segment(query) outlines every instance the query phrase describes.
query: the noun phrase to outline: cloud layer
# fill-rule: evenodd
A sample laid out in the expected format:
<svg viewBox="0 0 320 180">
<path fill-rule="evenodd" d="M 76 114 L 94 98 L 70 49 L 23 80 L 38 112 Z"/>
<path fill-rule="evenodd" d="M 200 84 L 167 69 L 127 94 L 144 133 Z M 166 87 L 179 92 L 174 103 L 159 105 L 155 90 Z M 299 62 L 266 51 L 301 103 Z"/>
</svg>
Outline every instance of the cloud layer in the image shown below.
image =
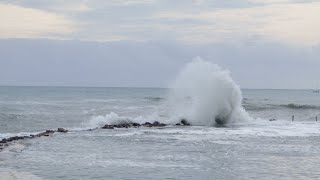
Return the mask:
<svg viewBox="0 0 320 180">
<path fill-rule="evenodd" d="M 74 23 L 67 18 L 67 17 L 50 12 L 45 11 L 36 9 L 22 7 L 14 5 L 6 4 L 0 4 L 0 38 L 43 38 L 41 37 L 50 38 L 63 38 L 70 34 L 75 30 Z"/>
<path fill-rule="evenodd" d="M 198 0 L 188 1 L 150 0 L 116 0 L 106 1 L 94 0 L 88 1 L 84 0 L 80 1 L 71 0 L 66 2 L 61 0 L 49 1 L 22 0 L 18 1 L 13 0 L 4 4 L 0 4 L 1 38 L 50 37 L 95 41 L 113 41 L 124 40 L 145 41 L 156 40 L 179 41 L 190 44 L 204 44 L 220 42 L 236 43 L 250 40 L 278 42 L 293 45 L 313 46 L 320 44 L 320 22 L 320 5 L 320 1 L 272 0 L 240 0 L 235 2 Z"/>
</svg>

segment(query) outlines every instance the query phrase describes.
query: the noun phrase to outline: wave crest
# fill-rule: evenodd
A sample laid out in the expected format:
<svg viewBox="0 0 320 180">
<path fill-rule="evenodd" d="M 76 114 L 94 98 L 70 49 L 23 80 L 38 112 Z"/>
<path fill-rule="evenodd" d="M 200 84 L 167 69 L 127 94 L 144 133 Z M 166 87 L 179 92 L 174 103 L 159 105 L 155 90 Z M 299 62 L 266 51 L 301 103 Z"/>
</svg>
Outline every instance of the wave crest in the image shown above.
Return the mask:
<svg viewBox="0 0 320 180">
<path fill-rule="evenodd" d="M 203 60 L 199 58 L 196 58 L 185 66 L 178 75 L 172 86 L 173 88 L 169 96 L 169 105 L 171 109 L 170 117 L 173 122 L 178 122 L 182 119 L 186 119 L 192 125 L 214 126 L 218 124 L 224 124 L 239 120 L 250 119 L 248 114 L 246 113 L 241 104 L 242 102 L 242 96 L 240 88 L 232 79 L 229 71 L 223 69 L 217 65 Z"/>
<path fill-rule="evenodd" d="M 311 105 L 305 104 L 299 104 L 289 103 L 291 104 L 283 105 L 279 105 L 282 107 L 293 109 L 320 109 L 320 106 Z"/>
</svg>

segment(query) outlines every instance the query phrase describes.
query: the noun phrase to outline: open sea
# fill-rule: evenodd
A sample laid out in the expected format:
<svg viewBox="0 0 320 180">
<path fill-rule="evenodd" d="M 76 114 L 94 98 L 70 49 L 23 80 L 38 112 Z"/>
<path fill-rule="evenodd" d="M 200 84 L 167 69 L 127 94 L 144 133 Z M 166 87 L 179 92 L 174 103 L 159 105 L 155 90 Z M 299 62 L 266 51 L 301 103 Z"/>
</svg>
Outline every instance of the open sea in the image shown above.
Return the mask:
<svg viewBox="0 0 320 180">
<path fill-rule="evenodd" d="M 56 133 L 50 137 L 46 137 L 17 141 L 0 152 L 0 179 L 135 179 L 320 179 L 320 95 L 309 90 L 264 90 L 242 89 L 242 105 L 251 118 L 237 122 L 220 127 L 210 126 L 176 126 L 172 124 L 162 128 L 149 128 L 145 127 L 122 129 L 99 129 L 88 132 L 88 129 L 100 127 L 107 122 L 115 121 L 123 119 L 141 122 L 148 122 L 158 121 L 168 123 L 170 108 L 167 104 L 169 89 L 153 88 L 96 88 L 74 87 L 8 87 L 2 86 L 0 90 L 0 139 L 20 135 L 27 135 L 47 130 L 61 127 L 71 130 L 67 133 Z"/>
</svg>

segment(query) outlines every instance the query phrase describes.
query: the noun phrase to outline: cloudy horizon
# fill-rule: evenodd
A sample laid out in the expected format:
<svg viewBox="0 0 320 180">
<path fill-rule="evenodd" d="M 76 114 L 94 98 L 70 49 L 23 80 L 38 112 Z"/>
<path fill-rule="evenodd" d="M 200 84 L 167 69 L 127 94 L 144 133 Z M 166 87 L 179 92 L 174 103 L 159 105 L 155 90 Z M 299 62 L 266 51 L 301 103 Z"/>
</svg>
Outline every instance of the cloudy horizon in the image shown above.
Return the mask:
<svg viewBox="0 0 320 180">
<path fill-rule="evenodd" d="M 45 86 L 69 86 L 166 87 L 183 65 L 198 56 L 230 70 L 233 78 L 242 88 L 301 89 L 308 89 L 317 88 L 320 83 L 320 22 L 320 1 L 306 0 L 235 0 L 226 2 L 201 0 L 178 1 L 158 0 L 113 0 L 109 1 L 91 0 L 76 1 L 46 0 L 41 1 L 31 0 L 5 0 L 0 2 L 0 85 Z"/>
</svg>

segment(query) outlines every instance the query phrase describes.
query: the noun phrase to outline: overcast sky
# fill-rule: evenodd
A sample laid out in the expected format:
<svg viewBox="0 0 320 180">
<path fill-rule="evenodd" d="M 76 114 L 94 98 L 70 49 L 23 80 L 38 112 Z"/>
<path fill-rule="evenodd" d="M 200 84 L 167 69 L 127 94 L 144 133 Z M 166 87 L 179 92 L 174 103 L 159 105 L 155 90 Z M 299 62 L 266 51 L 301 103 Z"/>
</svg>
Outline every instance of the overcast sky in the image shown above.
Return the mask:
<svg viewBox="0 0 320 180">
<path fill-rule="evenodd" d="M 80 86 L 123 86 L 146 87 L 165 87 L 185 63 L 198 56 L 230 70 L 235 81 L 243 88 L 315 88 L 320 81 L 320 0 L 230 0 L 226 1 L 216 0 L 79 0 L 1 0 L 0 5 L 0 85 Z"/>
</svg>

